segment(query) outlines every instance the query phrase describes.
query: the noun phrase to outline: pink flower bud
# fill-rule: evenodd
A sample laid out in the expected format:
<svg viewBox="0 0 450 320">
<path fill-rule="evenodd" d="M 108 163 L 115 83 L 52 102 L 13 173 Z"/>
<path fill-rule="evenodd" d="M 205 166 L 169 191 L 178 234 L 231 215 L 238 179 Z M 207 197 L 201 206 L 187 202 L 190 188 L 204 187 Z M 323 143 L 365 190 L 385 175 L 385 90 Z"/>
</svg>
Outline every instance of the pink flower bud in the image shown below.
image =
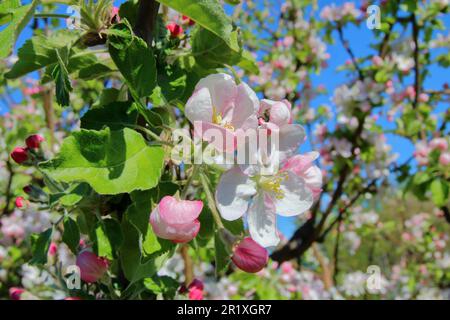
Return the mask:
<svg viewBox="0 0 450 320">
<path fill-rule="evenodd" d="M 267 250 L 256 242 L 250 237 L 246 237 L 234 248 L 234 252 L 232 258 L 233 263 L 239 268 L 244 271 L 250 273 L 254 273 L 258 272 L 263 269 L 266 265 L 268 261 L 268 254 Z"/>
<path fill-rule="evenodd" d="M 22 147 L 17 147 L 10 153 L 11 157 L 16 163 L 20 164 L 28 160 L 28 156 L 27 149 Z"/>
<path fill-rule="evenodd" d="M 450 153 L 445 152 L 447 153 L 442 153 L 439 158 L 439 162 L 442 166 L 446 166 L 450 164 Z"/>
<path fill-rule="evenodd" d="M 194 279 L 192 283 L 188 286 L 188 294 L 189 300 L 203 300 L 203 291 L 204 287 L 203 283 L 199 280 L 198 279 Z"/>
<path fill-rule="evenodd" d="M 25 203 L 25 201 L 23 197 L 19 196 L 17 198 L 16 196 L 15 203 L 15 204 L 17 208 L 21 208 L 24 207 Z"/>
<path fill-rule="evenodd" d="M 55 256 L 57 252 L 58 248 L 56 244 L 57 243 L 51 242 L 50 247 L 49 245 L 48 255 L 53 256 Z"/>
<path fill-rule="evenodd" d="M 12 300 L 20 300 L 21 295 L 25 292 L 25 290 L 21 288 L 15 287 L 11 287 L 9 290 L 9 295 Z"/>
<path fill-rule="evenodd" d="M 150 217 L 150 223 L 156 235 L 161 238 L 171 240 L 177 243 L 182 243 L 191 241 L 197 234 L 200 228 L 200 223 L 197 219 L 203 208 L 203 202 L 199 201 L 179 200 L 172 196 L 165 196 L 153 211 Z"/>
<path fill-rule="evenodd" d="M 109 264 L 106 258 L 99 257 L 95 254 L 89 251 L 83 251 L 77 256 L 76 261 L 76 265 L 80 268 L 81 278 L 84 282 L 92 283 L 97 281 L 104 275 L 108 268 Z"/>
<path fill-rule="evenodd" d="M 171 23 L 167 24 L 166 28 L 169 30 L 171 38 L 176 38 L 183 34 L 184 31 L 182 27 L 176 23 L 174 22 L 169 22 Z"/>
<path fill-rule="evenodd" d="M 45 140 L 41 135 L 37 134 L 27 137 L 25 141 L 28 148 L 33 149 L 39 149 L 41 143 Z"/>
</svg>

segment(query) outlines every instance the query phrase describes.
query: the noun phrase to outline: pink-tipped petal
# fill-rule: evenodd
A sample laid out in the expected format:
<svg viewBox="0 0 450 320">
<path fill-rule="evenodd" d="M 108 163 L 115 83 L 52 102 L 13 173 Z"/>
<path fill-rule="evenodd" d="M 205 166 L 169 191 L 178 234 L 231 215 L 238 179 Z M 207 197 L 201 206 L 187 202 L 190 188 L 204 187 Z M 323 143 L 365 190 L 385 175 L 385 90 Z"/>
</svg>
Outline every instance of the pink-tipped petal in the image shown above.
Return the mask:
<svg viewBox="0 0 450 320">
<path fill-rule="evenodd" d="M 179 200 L 172 196 L 164 196 L 158 205 L 159 209 L 159 214 L 162 220 L 167 223 L 172 224 L 184 224 L 189 223 L 198 218 L 203 208 L 203 202 L 201 201 Z"/>
</svg>

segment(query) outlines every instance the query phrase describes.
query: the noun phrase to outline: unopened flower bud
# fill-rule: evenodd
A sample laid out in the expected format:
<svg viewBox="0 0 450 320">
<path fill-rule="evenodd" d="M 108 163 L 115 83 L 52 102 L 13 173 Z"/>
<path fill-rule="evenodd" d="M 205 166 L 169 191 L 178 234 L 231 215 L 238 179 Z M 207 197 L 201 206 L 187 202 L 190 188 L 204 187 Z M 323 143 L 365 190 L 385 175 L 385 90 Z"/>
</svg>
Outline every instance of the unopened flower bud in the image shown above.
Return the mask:
<svg viewBox="0 0 450 320">
<path fill-rule="evenodd" d="M 171 38 L 176 38 L 183 34 L 183 29 L 181 26 L 174 22 L 169 22 L 171 23 L 167 24 L 166 28 L 169 30 Z"/>
<path fill-rule="evenodd" d="M 9 295 L 11 300 L 20 300 L 21 296 L 25 291 L 24 289 L 16 287 L 11 287 L 9 290 Z"/>
<path fill-rule="evenodd" d="M 81 278 L 84 282 L 92 283 L 98 281 L 104 275 L 108 268 L 109 264 L 106 258 L 99 257 L 95 254 L 89 251 L 83 251 L 77 256 L 76 261 L 76 265 L 80 268 Z"/>
<path fill-rule="evenodd" d="M 21 164 L 26 161 L 28 160 L 28 153 L 26 148 L 20 147 L 16 147 L 11 153 L 11 157 L 16 163 Z"/>
<path fill-rule="evenodd" d="M 234 249 L 232 260 L 237 267 L 246 272 L 253 273 L 259 272 L 261 270 L 265 267 L 268 261 L 268 254 L 267 250 L 256 242 L 250 237 L 245 237 Z"/>
<path fill-rule="evenodd" d="M 23 197 L 19 196 L 17 197 L 16 197 L 15 201 L 15 205 L 17 208 L 21 208 L 24 207 L 25 203 L 25 199 Z"/>
<path fill-rule="evenodd" d="M 36 134 L 29 136 L 25 141 L 28 148 L 33 149 L 39 149 L 41 144 L 45 139 L 40 135 L 39 134 Z"/>
</svg>

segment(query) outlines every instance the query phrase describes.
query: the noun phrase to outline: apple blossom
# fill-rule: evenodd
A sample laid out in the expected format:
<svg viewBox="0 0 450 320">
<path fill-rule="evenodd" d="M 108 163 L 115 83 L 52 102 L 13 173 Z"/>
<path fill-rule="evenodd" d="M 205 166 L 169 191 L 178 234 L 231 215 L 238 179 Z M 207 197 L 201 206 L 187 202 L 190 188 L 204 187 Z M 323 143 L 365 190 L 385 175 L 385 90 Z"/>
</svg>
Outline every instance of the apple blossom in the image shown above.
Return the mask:
<svg viewBox="0 0 450 320">
<path fill-rule="evenodd" d="M 200 228 L 200 221 L 197 219 L 203 208 L 203 202 L 201 201 L 179 200 L 172 196 L 165 196 L 151 213 L 150 218 L 150 222 L 156 235 L 161 238 L 171 240 L 178 243 L 190 242 L 197 234 Z"/>
<path fill-rule="evenodd" d="M 231 259 L 236 266 L 240 269 L 246 272 L 253 273 L 259 272 L 261 270 L 265 267 L 268 261 L 268 254 L 267 250 L 256 242 L 250 237 L 246 237 L 235 246 L 233 250 L 233 255 Z"/>
<path fill-rule="evenodd" d="M 97 281 L 107 272 L 109 265 L 107 258 L 99 257 L 94 253 L 86 250 L 79 253 L 76 259 L 76 264 L 80 269 L 80 275 L 82 280 L 88 283 L 92 283 Z"/>
<path fill-rule="evenodd" d="M 259 175 L 249 176 L 243 173 L 240 168 L 236 166 L 224 173 L 221 178 L 216 191 L 216 200 L 218 208 L 223 218 L 227 220 L 234 220 L 238 219 L 247 213 L 247 220 L 250 234 L 253 239 L 261 245 L 265 247 L 276 246 L 279 242 L 279 238 L 276 227 L 276 214 L 284 216 L 294 216 L 303 213 L 310 208 L 313 202 L 313 194 L 306 184 L 305 181 L 290 170 L 280 171 L 272 175 Z"/>
<path fill-rule="evenodd" d="M 257 97 L 253 90 L 245 83 L 236 84 L 231 76 L 226 74 L 221 73 L 209 75 L 198 82 L 192 95 L 187 102 L 185 108 L 185 113 L 188 120 L 196 126 L 197 121 L 201 123 L 201 131 L 204 132 L 210 129 L 217 129 L 222 135 L 223 139 L 222 144 L 214 140 L 214 145 L 218 150 L 230 152 L 235 151 L 235 132 L 240 129 L 244 130 L 257 127 L 257 119 L 256 114 L 259 108 L 259 102 Z M 195 133 L 204 139 L 212 142 L 208 138 L 196 130 Z"/>
</svg>

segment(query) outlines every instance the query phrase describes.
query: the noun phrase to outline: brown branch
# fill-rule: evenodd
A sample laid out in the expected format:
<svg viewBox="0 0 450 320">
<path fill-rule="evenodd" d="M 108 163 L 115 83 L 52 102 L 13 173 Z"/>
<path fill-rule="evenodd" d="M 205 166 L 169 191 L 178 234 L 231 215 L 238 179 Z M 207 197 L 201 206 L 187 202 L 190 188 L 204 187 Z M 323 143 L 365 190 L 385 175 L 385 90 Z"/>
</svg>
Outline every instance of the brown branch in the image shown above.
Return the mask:
<svg viewBox="0 0 450 320">
<path fill-rule="evenodd" d="M 3 210 L 2 214 L 5 215 L 9 213 L 9 207 L 11 200 L 11 190 L 14 173 L 12 166 L 9 160 L 9 158 L 6 162 L 6 167 L 9 173 L 9 176 L 6 189 L 5 196 L 5 206 Z"/>
<path fill-rule="evenodd" d="M 342 215 L 341 213 L 338 218 L 338 224 L 336 240 L 334 249 L 333 258 L 334 265 L 333 270 L 333 281 L 336 283 L 338 272 L 339 274 L 339 248 L 341 235 Z"/>
<path fill-rule="evenodd" d="M 154 0 L 139 0 L 139 4 L 137 20 L 134 29 L 135 34 L 142 38 L 147 43 L 148 47 L 152 46 L 154 28 L 156 21 L 159 8 L 159 3 Z"/>
<path fill-rule="evenodd" d="M 364 76 L 362 70 L 360 69 L 355 56 L 351 48 L 350 47 L 348 40 L 345 40 L 344 37 L 342 27 L 340 24 L 338 24 L 337 29 L 339 36 L 339 38 L 342 44 L 346 50 L 350 57 L 353 65 L 358 74 L 358 78 L 362 81 L 364 78 Z"/>
<path fill-rule="evenodd" d="M 329 290 L 330 289 L 334 286 L 333 284 L 332 269 L 323 256 L 320 252 L 318 247 L 315 243 L 312 246 L 313 253 L 315 257 L 319 263 L 322 269 L 322 280 L 324 284 L 325 289 Z"/>
<path fill-rule="evenodd" d="M 189 254 L 189 246 L 185 244 L 181 248 L 181 255 L 184 262 L 184 269 L 185 283 L 186 287 L 194 280 L 194 276 L 193 265 L 192 260 Z"/>
<path fill-rule="evenodd" d="M 415 80 L 414 84 L 415 90 L 415 97 L 412 105 L 415 110 L 416 106 L 417 108 L 420 91 L 420 82 L 421 84 L 420 78 L 419 57 L 419 29 L 417 23 L 415 14 L 413 13 L 411 16 L 412 29 L 414 45 L 415 45 L 414 52 L 414 60 L 415 64 L 414 68 L 415 76 Z"/>
</svg>

